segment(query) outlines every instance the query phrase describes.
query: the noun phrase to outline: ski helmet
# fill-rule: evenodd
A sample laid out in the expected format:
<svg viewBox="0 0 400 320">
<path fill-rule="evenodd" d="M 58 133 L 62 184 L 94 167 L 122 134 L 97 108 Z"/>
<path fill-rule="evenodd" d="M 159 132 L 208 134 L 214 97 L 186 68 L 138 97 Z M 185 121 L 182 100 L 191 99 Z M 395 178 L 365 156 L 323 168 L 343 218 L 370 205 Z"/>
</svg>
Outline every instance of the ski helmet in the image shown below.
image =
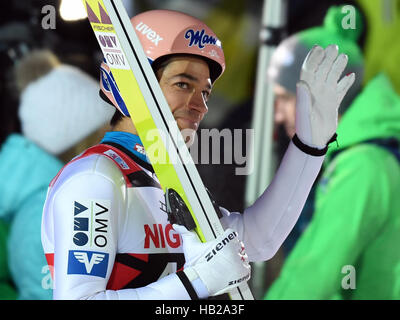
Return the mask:
<svg viewBox="0 0 400 320">
<path fill-rule="evenodd" d="M 207 62 L 209 66 L 211 82 L 213 83 L 221 76 L 225 69 L 225 60 L 224 55 L 220 41 L 212 30 L 204 23 L 196 18 L 178 11 L 166 10 L 152 10 L 137 15 L 131 19 L 132 25 L 140 41 L 146 55 L 152 65 L 171 55 L 182 54 L 196 55 L 204 58 Z M 101 95 L 107 98 L 124 116 L 129 116 L 129 113 L 119 91 L 109 67 L 104 59 L 100 69 L 100 85 Z"/>
</svg>

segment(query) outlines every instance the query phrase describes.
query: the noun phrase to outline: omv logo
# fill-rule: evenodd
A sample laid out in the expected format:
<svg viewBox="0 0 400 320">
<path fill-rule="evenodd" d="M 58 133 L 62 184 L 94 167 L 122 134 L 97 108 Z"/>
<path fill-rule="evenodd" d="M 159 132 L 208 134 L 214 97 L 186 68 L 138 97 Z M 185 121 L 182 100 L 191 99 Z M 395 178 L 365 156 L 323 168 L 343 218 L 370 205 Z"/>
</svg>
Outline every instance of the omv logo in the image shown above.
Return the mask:
<svg viewBox="0 0 400 320">
<path fill-rule="evenodd" d="M 210 35 L 206 34 L 204 29 L 195 31 L 192 29 L 188 29 L 185 34 L 185 38 L 189 40 L 189 47 L 196 45 L 201 49 L 202 49 L 207 45 L 215 45 L 220 47 L 221 46 L 221 42 L 216 38 Z"/>
</svg>

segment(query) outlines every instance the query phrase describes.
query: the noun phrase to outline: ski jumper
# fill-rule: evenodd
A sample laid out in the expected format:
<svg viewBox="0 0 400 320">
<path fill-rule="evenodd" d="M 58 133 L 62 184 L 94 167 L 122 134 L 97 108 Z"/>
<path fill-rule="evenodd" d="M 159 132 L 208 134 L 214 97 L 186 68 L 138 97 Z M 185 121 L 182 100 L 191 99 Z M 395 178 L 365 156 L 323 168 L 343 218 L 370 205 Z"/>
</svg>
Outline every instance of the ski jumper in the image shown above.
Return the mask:
<svg viewBox="0 0 400 320">
<path fill-rule="evenodd" d="M 87 150 L 67 164 L 50 183 L 42 221 L 42 241 L 47 260 L 53 273 L 55 299 L 190 299 L 189 295 L 176 273 L 185 265 L 181 238 L 173 229 L 167 219 L 164 194 L 157 178 L 146 156 L 139 137 L 125 132 L 108 132 L 100 144 Z M 224 226 L 236 230 L 246 247 L 246 251 L 251 261 L 267 260 L 273 256 L 294 225 L 325 157 L 307 155 L 291 143 L 276 175 L 270 186 L 258 200 L 242 214 L 229 212 L 221 207 L 224 216 L 222 222 Z"/>
</svg>

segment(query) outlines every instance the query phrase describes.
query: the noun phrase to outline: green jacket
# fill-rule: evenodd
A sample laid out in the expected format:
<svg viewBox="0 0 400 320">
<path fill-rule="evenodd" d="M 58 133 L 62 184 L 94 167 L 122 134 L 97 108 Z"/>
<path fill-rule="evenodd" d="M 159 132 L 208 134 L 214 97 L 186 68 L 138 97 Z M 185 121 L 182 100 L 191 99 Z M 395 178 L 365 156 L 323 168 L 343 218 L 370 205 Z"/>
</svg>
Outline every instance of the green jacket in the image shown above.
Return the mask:
<svg viewBox="0 0 400 320">
<path fill-rule="evenodd" d="M 383 147 L 364 142 L 369 139 L 394 137 L 400 140 L 400 97 L 396 95 L 389 81 L 384 75 L 380 74 L 369 83 L 341 119 L 337 130 L 339 147 L 330 147 L 324 165 L 324 173 L 316 189 L 315 211 L 311 221 L 285 262 L 280 275 L 267 292 L 265 299 L 400 299 L 400 163 L 394 155 Z M 334 151 L 342 150 L 334 157 Z"/>
</svg>

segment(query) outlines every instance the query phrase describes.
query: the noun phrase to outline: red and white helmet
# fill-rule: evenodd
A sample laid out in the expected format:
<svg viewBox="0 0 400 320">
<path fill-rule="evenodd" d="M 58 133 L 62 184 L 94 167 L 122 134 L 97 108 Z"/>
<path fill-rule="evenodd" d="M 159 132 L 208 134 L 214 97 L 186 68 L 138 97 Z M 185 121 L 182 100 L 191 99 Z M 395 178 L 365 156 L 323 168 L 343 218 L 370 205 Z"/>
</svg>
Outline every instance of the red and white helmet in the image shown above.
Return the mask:
<svg viewBox="0 0 400 320">
<path fill-rule="evenodd" d="M 152 10 L 137 15 L 131 19 L 132 25 L 151 64 L 163 57 L 176 54 L 187 54 L 201 56 L 207 61 L 210 69 L 210 76 L 212 83 L 221 76 L 225 69 L 225 60 L 221 42 L 210 28 L 200 20 L 189 15 L 180 12 L 169 10 Z M 122 112 L 125 116 L 130 116 L 109 68 L 103 61 L 101 68 L 100 86 L 101 90 L 118 110 Z"/>
</svg>

